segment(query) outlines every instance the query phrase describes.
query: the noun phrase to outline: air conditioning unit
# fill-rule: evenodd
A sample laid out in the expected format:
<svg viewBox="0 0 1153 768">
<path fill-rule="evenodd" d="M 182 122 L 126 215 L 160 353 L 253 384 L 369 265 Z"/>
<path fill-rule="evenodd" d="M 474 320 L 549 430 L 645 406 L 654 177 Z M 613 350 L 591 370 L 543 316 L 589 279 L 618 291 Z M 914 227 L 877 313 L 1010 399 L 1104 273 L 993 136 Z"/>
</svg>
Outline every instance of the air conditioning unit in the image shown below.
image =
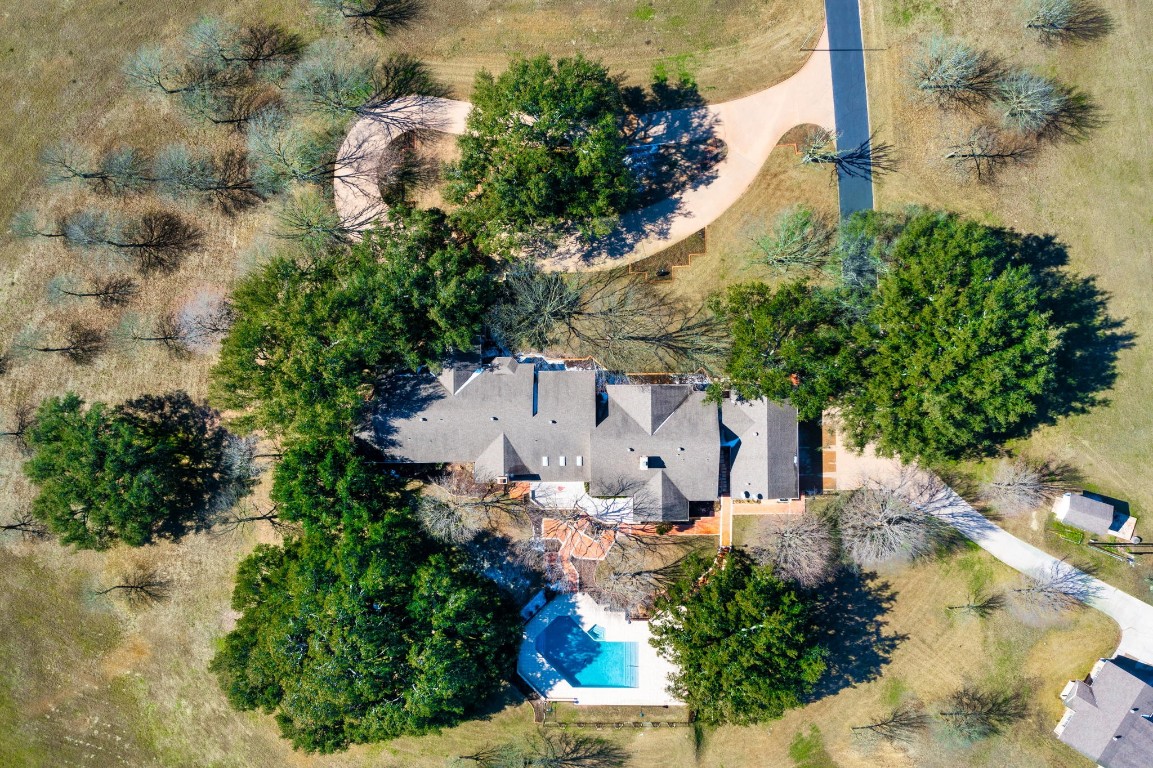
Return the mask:
<svg viewBox="0 0 1153 768">
<path fill-rule="evenodd" d="M 496 479 L 496 483 L 499 485 L 507 485 L 509 481 L 508 476 L 498 476 Z"/>
</svg>

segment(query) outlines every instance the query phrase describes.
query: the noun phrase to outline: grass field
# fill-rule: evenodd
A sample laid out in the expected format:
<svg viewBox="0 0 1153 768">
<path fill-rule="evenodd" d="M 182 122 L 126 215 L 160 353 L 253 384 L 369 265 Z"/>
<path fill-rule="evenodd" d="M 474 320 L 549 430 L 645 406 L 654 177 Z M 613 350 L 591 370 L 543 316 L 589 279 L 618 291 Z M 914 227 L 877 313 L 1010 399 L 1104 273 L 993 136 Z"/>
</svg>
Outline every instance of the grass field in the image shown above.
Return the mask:
<svg viewBox="0 0 1153 768">
<path fill-rule="evenodd" d="M 197 536 L 178 546 L 153 547 L 144 552 L 61 556 L 51 544 L 6 549 L 0 577 L 0 614 L 6 618 L 0 650 L 7 672 L 0 702 L 0 764 L 15 766 L 59 765 L 206 766 L 368 766 L 440 768 L 447 758 L 530 732 L 532 709 L 514 698 L 491 703 L 491 715 L 438 735 L 402 739 L 333 756 L 313 757 L 292 753 L 267 716 L 231 712 L 205 667 L 218 637 L 229 625 L 228 593 L 235 559 L 259 538 L 258 532 L 228 537 Z M 623 742 L 637 768 L 683 765 L 737 768 L 771 765 L 790 766 L 799 733 L 809 755 L 825 754 L 841 767 L 936 765 L 934 753 L 924 748 L 913 761 L 896 753 L 863 751 L 855 746 L 849 728 L 901 696 L 916 696 L 930 706 L 963 681 L 1005 683 L 1029 691 L 1031 719 L 971 750 L 947 749 L 955 764 L 982 767 L 1021 766 L 1078 767 L 1088 765 L 1047 735 L 1061 710 L 1056 695 L 1066 679 L 1083 675 L 1096 657 L 1111 653 L 1117 630 L 1099 614 L 1087 610 L 1053 626 L 1030 627 L 1005 612 L 986 622 L 952 616 L 945 607 L 961 600 L 972 585 L 1013 585 L 1016 575 L 980 552 L 964 552 L 952 560 L 932 561 L 877 575 L 870 588 L 892 598 L 879 624 L 846 622 L 858 654 L 867 659 L 865 644 L 879 641 L 893 650 L 880 678 L 848 687 L 774 723 L 755 728 L 723 728 L 697 735 L 692 728 L 603 730 L 596 733 Z M 172 600 L 137 614 L 116 601 L 92 596 L 91 589 L 114 578 L 123 558 L 147 557 L 162 565 L 173 584 Z M 754 535 L 755 517 L 738 518 L 737 544 Z M 813 724 L 820 729 L 820 751 L 814 746 Z M 851 672 L 862 681 L 868 663 Z"/>
<path fill-rule="evenodd" d="M 1090 489 L 1127 501 L 1139 519 L 1137 534 L 1150 535 L 1143 519 L 1153 510 L 1153 415 L 1150 411 L 1153 312 L 1147 299 L 1153 284 L 1149 268 L 1153 226 L 1146 201 L 1153 170 L 1148 163 L 1131 161 L 1150 145 L 1153 114 L 1143 88 L 1153 70 L 1144 44 L 1152 30 L 1148 17 L 1126 3 L 1102 1 L 1117 26 L 1106 39 L 1079 47 L 1045 48 L 1024 33 L 1020 5 L 964 1 L 931 3 L 906 0 L 864 0 L 863 10 L 867 60 L 873 127 L 899 148 L 902 168 L 877 186 L 878 206 L 892 209 L 912 202 L 948 208 L 1027 232 L 1052 234 L 1067 246 L 1070 270 L 1093 278 L 1109 296 L 1109 310 L 1136 338 L 1133 346 L 1118 353 L 1116 384 L 1100 406 L 1043 429 L 1014 448 L 1039 457 L 1052 457 L 1076 467 Z M 962 182 L 941 158 L 948 140 L 973 122 L 973 117 L 939 111 L 915 101 L 905 76 L 907 63 L 928 36 L 941 32 L 966 39 L 1017 66 L 1025 66 L 1083 88 L 1102 107 L 1107 122 L 1083 143 L 1045 146 L 1032 164 L 1004 173 L 995 187 Z M 1147 580 L 1153 575 L 1153 558 L 1139 556 L 1137 568 L 1048 534 L 1040 516 L 1002 521 L 1015 534 L 1051 552 L 1097 569 L 1102 577 L 1144 600 L 1153 600 Z"/>
<path fill-rule="evenodd" d="M 1153 221 L 1148 208 L 1148 191 L 1153 181 L 1153 166 L 1142 160 L 1153 141 L 1153 112 L 1146 90 L 1153 68 L 1147 44 L 1153 29 L 1149 16 L 1132 3 L 1104 0 L 1098 3 L 1111 13 L 1117 27 L 1106 39 L 1078 47 L 1045 48 L 1025 34 L 1020 4 L 975 1 L 863 0 L 871 110 L 875 129 L 899 149 L 902 168 L 877 186 L 878 206 L 891 209 L 912 202 L 944 207 L 1027 232 L 1050 233 L 1067 245 L 1071 271 L 1096 277 L 1098 286 L 1110 294 L 1109 309 L 1137 337 L 1135 346 L 1119 353 L 1117 385 L 1107 395 L 1109 403 L 1045 429 L 1030 439 L 1026 448 L 1072 462 L 1104 493 L 1130 501 L 1135 515 L 1153 510 L 1153 414 L 1147 406 L 1153 393 L 1153 347 L 1149 341 L 1153 309 L 1148 300 L 1153 284 L 1150 267 Z M 1033 164 L 1006 173 L 995 188 L 961 183 L 941 158 L 949 138 L 971 123 L 972 117 L 940 112 L 915 101 L 906 80 L 906 65 L 924 39 L 937 31 L 957 36 L 987 49 L 1015 65 L 1025 66 L 1083 88 L 1102 108 L 1108 122 L 1083 143 L 1046 146 Z"/>
<path fill-rule="evenodd" d="M 258 530 L 227 537 L 194 536 L 184 543 L 102 554 L 67 552 L 51 544 L 0 546 L 0 732 L 0 764 L 16 766 L 396 766 L 438 768 L 450 757 L 531 729 L 531 709 L 514 698 L 491 704 L 492 715 L 438 735 L 406 739 L 323 758 L 292 753 L 267 716 L 232 712 L 206 669 L 218 639 L 234 619 L 228 599 L 236 561 L 270 532 Z M 964 679 L 1014 678 L 1028 683 L 1037 716 L 1008 734 L 963 755 L 966 766 L 1084 766 L 1047 734 L 1059 712 L 1055 692 L 1113 646 L 1115 627 L 1095 613 L 1080 614 L 1065 625 L 1038 629 L 1004 616 L 988 624 L 954 621 L 943 608 L 978 577 L 1007 582 L 1014 575 L 975 552 L 954 563 L 927 563 L 883 576 L 895 595 L 884 633 L 909 636 L 897 645 L 883 678 L 842 691 L 766 727 L 695 733 L 692 728 L 605 734 L 626 744 L 637 767 L 790 765 L 905 766 L 912 761 L 895 753 L 864 754 L 852 746 L 848 727 L 905 690 L 931 702 Z M 900 51 L 955 10 L 901 13 L 895 26 L 890 6 L 873 4 L 867 32 L 892 48 L 870 61 L 875 113 L 906 154 L 905 170 L 879 191 L 886 206 L 917 199 L 967 209 L 1025 229 L 1057 231 L 1068 243 L 1079 270 L 1097 272 L 1115 298 L 1114 312 L 1145 328 L 1150 222 L 1142 206 L 1149 168 L 1126 161 L 1150 134 L 1136 84 L 1151 64 L 1137 56 L 1144 22 L 1131 10 L 1114 38 L 1066 57 L 1022 47 L 1090 85 L 1111 82 L 1113 92 L 1094 86 L 1116 120 L 1083 147 L 1062 148 L 996 194 L 957 188 L 917 152 L 921 111 L 903 102 L 894 63 Z M 599 2 L 503 2 L 430 0 L 426 18 L 380 46 L 420 54 L 464 97 L 476 67 L 501 67 L 509 53 L 584 51 L 641 85 L 657 73 L 695 78 L 706 98 L 717 100 L 764 87 L 788 75 L 804 58 L 799 49 L 819 27 L 821 4 L 815 0 Z M 180 136 L 206 141 L 206 129 L 189 125 L 163 105 L 123 93 L 119 70 L 126 55 L 143 43 L 174 36 L 202 12 L 241 18 L 256 9 L 266 18 L 316 31 L 305 4 L 207 1 L 168 5 L 136 0 L 100 0 L 79 4 L 52 0 L 0 18 L 0 89 L 9 99 L 0 117 L 1 216 L 6 221 L 19 202 L 59 211 L 84 200 L 72 190 L 40 188 L 36 156 L 48 144 L 67 135 L 102 147 L 128 142 L 151 148 Z M 1140 345 L 1125 355 L 1114 405 L 1045 432 L 1036 444 L 1073 452 L 1104 490 L 1153 510 L 1153 475 L 1146 465 L 1150 421 L 1138 407 L 1147 399 L 1146 354 Z M 209 357 L 174 361 L 159 349 L 124 346 L 84 369 L 49 356 L 19 360 L 0 382 L 0 423 L 17 404 L 74 389 L 86 397 L 112 400 L 179 387 L 203 396 Z M 733 281 L 765 275 L 746 269 L 748 242 L 786 203 L 803 199 L 831 210 L 836 191 L 783 148 L 776 150 L 749 194 L 710 229 L 710 255 L 696 261 L 671 284 L 673 290 L 697 298 Z M 70 318 L 85 317 L 114 327 L 120 318 L 82 305 L 49 304 L 47 282 L 61 271 L 82 273 L 89 267 L 53 243 L 0 242 L 0 342 L 37 330 L 51 334 Z M 205 293 L 223 292 L 269 243 L 270 215 L 262 209 L 229 219 L 189 207 L 208 229 L 207 248 L 173 275 L 149 279 L 147 295 L 132 311 L 147 319 Z M 175 585 L 171 601 L 140 613 L 92 593 L 140 557 L 157 563 Z M 13 445 L 0 443 L 0 515 L 30 498 Z M 1125 81 L 1105 78 L 1108 66 L 1122 67 Z M 941 755 L 918 754 L 917 765 L 934 765 Z M 1089 205 L 1108 193 L 1109 205 Z"/>
</svg>

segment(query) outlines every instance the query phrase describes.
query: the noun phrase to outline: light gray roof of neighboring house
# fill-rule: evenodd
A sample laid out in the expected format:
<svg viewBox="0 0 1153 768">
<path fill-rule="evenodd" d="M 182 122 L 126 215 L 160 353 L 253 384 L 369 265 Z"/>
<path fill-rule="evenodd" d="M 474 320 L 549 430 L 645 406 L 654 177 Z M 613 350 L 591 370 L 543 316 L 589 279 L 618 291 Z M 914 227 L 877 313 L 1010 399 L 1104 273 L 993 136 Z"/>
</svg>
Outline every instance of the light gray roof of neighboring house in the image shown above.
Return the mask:
<svg viewBox="0 0 1153 768">
<path fill-rule="evenodd" d="M 1065 705 L 1074 711 L 1058 738 L 1105 768 L 1149 768 L 1153 763 L 1153 688 L 1147 681 L 1151 676 L 1139 677 L 1112 659 L 1102 665 L 1088 686 L 1089 695 L 1076 686 L 1065 699 Z M 1124 663 L 1139 666 L 1123 658 Z"/>
<path fill-rule="evenodd" d="M 518 363 L 510 358 L 499 358 L 487 367 L 466 367 L 459 372 L 445 372 L 438 376 L 414 376 L 395 392 L 385 394 L 374 424 L 380 449 L 393 461 L 420 463 L 476 462 L 477 477 L 512 475 L 552 482 L 573 482 L 589 480 L 590 434 L 596 424 L 595 371 L 537 371 L 532 363 Z"/>
<path fill-rule="evenodd" d="M 603 417 L 592 434 L 591 452 L 595 460 L 588 490 L 592 496 L 634 495 L 634 518 L 638 521 L 682 521 L 688 518 L 690 501 L 712 501 L 719 495 L 720 439 L 717 408 L 705 402 L 705 393 L 694 391 L 690 385 L 608 385 Z"/>
<path fill-rule="evenodd" d="M 740 400 L 734 395 L 722 404 L 721 420 L 726 434 L 726 442 L 730 444 L 730 493 L 735 498 L 769 499 L 798 498 L 800 494 L 799 471 L 797 460 L 799 445 L 797 411 L 793 407 L 770 402 L 764 399 L 752 401 Z"/>
<path fill-rule="evenodd" d="M 1090 498 L 1081 494 L 1072 493 L 1067 495 L 1069 502 L 1069 507 L 1063 519 L 1063 523 L 1103 536 L 1109 535 L 1116 532 L 1114 521 L 1116 516 L 1114 507 L 1104 502 Z"/>
</svg>

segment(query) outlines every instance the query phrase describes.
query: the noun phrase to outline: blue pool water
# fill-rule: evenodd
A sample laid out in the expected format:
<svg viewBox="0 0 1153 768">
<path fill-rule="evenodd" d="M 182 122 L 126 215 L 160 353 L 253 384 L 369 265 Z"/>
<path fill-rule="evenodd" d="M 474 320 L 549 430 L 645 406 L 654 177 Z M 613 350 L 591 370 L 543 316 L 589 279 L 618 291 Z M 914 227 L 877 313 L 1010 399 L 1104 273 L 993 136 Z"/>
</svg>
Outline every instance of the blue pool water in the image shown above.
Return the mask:
<svg viewBox="0 0 1153 768">
<path fill-rule="evenodd" d="M 573 686 L 592 687 L 637 687 L 637 650 L 635 642 L 608 642 L 595 639 L 586 632 L 569 616 L 561 616 L 554 619 L 536 638 L 535 645 L 538 652 Z"/>
</svg>

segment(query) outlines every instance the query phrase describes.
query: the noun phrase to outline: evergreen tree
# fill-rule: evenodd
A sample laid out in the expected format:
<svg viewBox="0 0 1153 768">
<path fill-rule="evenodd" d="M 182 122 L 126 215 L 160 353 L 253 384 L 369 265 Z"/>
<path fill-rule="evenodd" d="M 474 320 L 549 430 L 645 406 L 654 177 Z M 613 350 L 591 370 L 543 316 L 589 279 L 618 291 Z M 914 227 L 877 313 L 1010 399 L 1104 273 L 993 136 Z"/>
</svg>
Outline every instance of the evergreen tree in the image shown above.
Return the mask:
<svg viewBox="0 0 1153 768">
<path fill-rule="evenodd" d="M 892 243 L 889 268 L 880 278 L 870 312 L 854 329 L 854 340 L 863 363 L 858 381 L 845 398 L 845 421 L 854 444 L 876 443 L 883 453 L 931 461 L 984 453 L 1015 433 L 1038 411 L 1040 401 L 1056 382 L 1054 355 L 1058 335 L 1045 308 L 1035 270 L 1023 257 L 1018 236 L 948 214 L 926 212 L 913 217 Z"/>
<path fill-rule="evenodd" d="M 810 617 L 810 607 L 796 591 L 774 576 L 770 568 L 757 566 L 741 551 L 732 551 L 713 564 L 698 555 L 688 559 L 683 576 L 657 602 L 652 628 L 652 644 L 680 669 L 673 678 L 672 691 L 691 708 L 702 723 L 746 725 L 776 718 L 790 708 L 800 706 L 804 693 L 809 692 L 825 670 L 824 649 L 816 644 Z"/>
<path fill-rule="evenodd" d="M 332 460 L 313 454 L 308 463 L 315 468 L 345 464 L 330 502 L 332 518 L 341 522 L 326 533 L 317 528 L 287 540 L 282 547 L 261 545 L 239 567 L 232 605 L 243 614 L 211 663 L 233 707 L 274 713 L 282 734 L 300 749 L 329 753 L 355 743 L 378 741 L 456 724 L 499 688 L 509 669 L 520 631 L 515 612 L 492 584 L 468 571 L 454 552 L 438 551 L 421 532 L 400 491 L 388 488 L 362 464 L 346 463 L 347 455 Z M 335 489 L 326 487 L 312 499 L 317 502 Z"/>
<path fill-rule="evenodd" d="M 40 490 L 31 511 L 66 543 L 82 548 L 103 549 L 119 541 L 138 547 L 158 538 L 175 538 L 185 532 L 195 519 L 219 479 L 225 433 L 216 423 L 214 415 L 181 391 L 159 396 L 145 395 L 112 408 L 98 401 L 86 409 L 84 401 L 74 393 L 42 402 L 25 437 L 33 453 L 24 470 Z"/>
<path fill-rule="evenodd" d="M 460 137 L 461 160 L 449 170 L 448 198 L 467 205 L 466 216 L 486 237 L 497 240 L 508 234 L 542 232 L 573 226 L 600 232 L 635 200 L 636 184 L 626 163 L 626 140 L 623 133 L 625 107 L 620 87 L 603 66 L 579 57 L 551 60 L 546 56 L 515 61 L 499 78 L 483 71 L 477 76 L 467 131 Z"/>
<path fill-rule="evenodd" d="M 732 342 L 726 370 L 731 386 L 745 399 L 767 398 L 777 401 L 790 401 L 802 419 L 816 419 L 843 390 L 852 371 L 854 356 L 849 346 L 840 304 L 833 292 L 798 281 L 784 284 L 775 290 L 763 283 L 746 283 L 730 287 L 722 299 L 715 301 L 714 311 L 729 325 Z"/>
<path fill-rule="evenodd" d="M 317 435 L 345 435 L 352 429 L 378 376 L 393 368 L 436 364 L 448 353 L 473 346 L 490 293 L 489 263 L 465 240 L 458 237 L 442 212 L 393 209 L 389 223 L 350 250 L 334 248 L 305 263 L 277 256 L 260 271 L 242 281 L 233 294 L 236 321 L 223 342 L 211 389 L 215 402 L 228 409 L 251 409 L 240 421 L 241 425 Z"/>
</svg>

